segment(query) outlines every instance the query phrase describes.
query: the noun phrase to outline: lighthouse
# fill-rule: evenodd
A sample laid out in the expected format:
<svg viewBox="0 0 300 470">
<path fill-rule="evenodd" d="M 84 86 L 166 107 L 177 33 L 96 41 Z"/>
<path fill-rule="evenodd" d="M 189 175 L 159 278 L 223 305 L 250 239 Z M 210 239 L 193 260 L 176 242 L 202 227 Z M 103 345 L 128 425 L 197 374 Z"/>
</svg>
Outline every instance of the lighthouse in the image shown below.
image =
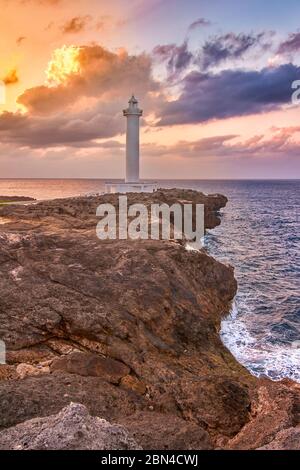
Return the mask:
<svg viewBox="0 0 300 470">
<path fill-rule="evenodd" d="M 126 117 L 126 168 L 125 183 L 105 183 L 105 192 L 110 193 L 146 192 L 153 192 L 157 190 L 157 183 L 140 182 L 140 119 L 144 112 L 138 107 L 138 102 L 133 93 L 129 100 L 127 108 L 123 110 L 123 116 Z"/>
<path fill-rule="evenodd" d="M 138 108 L 138 102 L 133 94 L 128 103 L 129 107 L 123 111 L 123 115 L 127 118 L 126 143 L 126 176 L 125 183 L 139 183 L 139 174 L 140 144 L 139 140 L 140 128 L 140 118 L 144 112 Z"/>
</svg>

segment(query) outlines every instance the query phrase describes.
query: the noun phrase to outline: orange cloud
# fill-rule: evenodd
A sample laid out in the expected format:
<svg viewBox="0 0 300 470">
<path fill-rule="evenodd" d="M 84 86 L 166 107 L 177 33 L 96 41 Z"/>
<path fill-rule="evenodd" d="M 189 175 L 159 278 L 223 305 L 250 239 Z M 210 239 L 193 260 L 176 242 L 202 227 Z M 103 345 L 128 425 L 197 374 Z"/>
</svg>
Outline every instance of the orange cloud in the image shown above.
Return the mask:
<svg viewBox="0 0 300 470">
<path fill-rule="evenodd" d="M 17 38 L 16 42 L 18 46 L 22 44 L 21 43 L 27 38 L 25 36 L 21 36 Z"/>
<path fill-rule="evenodd" d="M 134 91 L 147 111 L 155 109 L 154 101 L 158 99 L 158 93 L 150 93 L 159 90 L 159 85 L 152 77 L 152 64 L 151 57 L 143 53 L 138 55 L 129 55 L 126 50 L 121 49 L 117 52 L 112 52 L 98 45 L 76 47 L 72 46 L 65 46 L 55 51 L 49 65 L 48 83 L 26 90 L 17 100 L 25 109 L 25 113 L 0 113 L 0 140 L 4 143 L 17 144 L 35 148 L 40 148 L 60 146 L 70 146 L 95 147 L 99 146 L 99 139 L 110 138 L 122 134 L 125 129 L 125 123 L 122 117 L 122 111 L 130 94 Z"/>
<path fill-rule="evenodd" d="M 19 82 L 19 79 L 18 74 L 16 69 L 11 69 L 7 74 L 2 80 L 6 86 L 15 84 Z"/>
<path fill-rule="evenodd" d="M 130 55 L 123 49 L 116 53 L 110 51 L 98 45 L 76 47 L 76 57 L 71 54 L 70 47 L 64 47 L 54 52 L 51 64 L 51 69 L 59 79 L 50 84 L 32 88 L 25 91 L 18 99 L 18 103 L 24 106 L 32 114 L 43 114 L 54 113 L 64 109 L 65 113 L 82 99 L 97 99 L 98 104 L 110 102 L 109 114 L 114 113 L 122 108 L 124 101 L 132 91 L 145 103 L 150 99 L 147 93 L 157 90 L 160 86 L 152 79 L 152 64 L 151 59 L 147 54 Z M 72 67 L 76 61 L 76 67 Z"/>
<path fill-rule="evenodd" d="M 80 16 L 74 17 L 73 18 L 69 20 L 63 25 L 62 30 L 64 34 L 75 34 L 80 32 L 84 30 L 89 22 L 91 21 L 91 17 L 88 15 L 84 16 Z"/>
</svg>

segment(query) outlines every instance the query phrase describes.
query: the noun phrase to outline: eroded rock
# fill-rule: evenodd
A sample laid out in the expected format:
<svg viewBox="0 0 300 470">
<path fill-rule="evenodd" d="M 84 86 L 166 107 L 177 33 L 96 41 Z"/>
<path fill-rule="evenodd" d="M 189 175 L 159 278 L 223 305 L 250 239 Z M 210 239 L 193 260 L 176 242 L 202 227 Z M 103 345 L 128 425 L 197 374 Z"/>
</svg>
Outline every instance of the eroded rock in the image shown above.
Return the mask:
<svg viewBox="0 0 300 470">
<path fill-rule="evenodd" d="M 251 408 L 250 420 L 243 428 L 228 444 L 228 448 L 236 450 L 240 450 L 255 449 L 269 444 L 275 439 L 273 446 L 276 445 L 276 438 L 282 430 L 291 428 L 300 424 L 300 396 L 299 392 L 300 386 L 294 385 L 288 381 L 284 381 L 281 383 L 273 383 L 268 380 L 257 380 L 257 388 L 252 391 Z"/>
<path fill-rule="evenodd" d="M 64 356 L 63 356 L 53 361 L 51 367 L 51 371 L 59 370 L 74 374 L 85 376 L 90 376 L 101 377 L 111 383 L 118 384 L 122 378 L 128 375 L 130 371 L 129 367 L 122 363 L 113 359 L 98 356 L 95 354 L 80 352 L 75 352 Z"/>
<path fill-rule="evenodd" d="M 179 417 L 171 414 L 165 414 L 154 412 L 139 412 L 121 421 L 130 433 L 141 445 L 146 450 L 189 450 L 193 449 L 202 450 L 211 450 L 213 447 L 209 434 L 202 428 L 195 423 L 186 421 Z"/>
<path fill-rule="evenodd" d="M 51 372 L 50 371 L 50 369 L 48 365 L 43 365 L 41 364 L 37 367 L 33 366 L 29 364 L 25 364 L 21 363 L 16 368 L 16 372 L 19 378 L 23 379 L 28 376 L 36 376 L 42 374 Z"/>
<path fill-rule="evenodd" d="M 46 418 L 37 418 L 0 432 L 0 450 L 110 450 L 138 450 L 140 447 L 122 426 L 109 424 L 106 420 L 90 416 L 86 407 L 81 404 L 72 403 L 56 415 L 50 416 Z"/>
<path fill-rule="evenodd" d="M 285 429 L 277 433 L 274 439 L 268 444 L 259 448 L 258 450 L 300 450 L 300 426 L 296 427 Z"/>
</svg>

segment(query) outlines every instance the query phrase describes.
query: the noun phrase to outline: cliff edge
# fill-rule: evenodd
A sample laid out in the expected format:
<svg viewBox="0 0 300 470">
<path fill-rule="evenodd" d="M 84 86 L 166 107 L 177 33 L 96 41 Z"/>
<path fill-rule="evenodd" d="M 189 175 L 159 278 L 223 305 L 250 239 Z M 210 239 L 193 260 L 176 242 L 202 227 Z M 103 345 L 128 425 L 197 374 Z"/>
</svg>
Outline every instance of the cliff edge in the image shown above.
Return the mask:
<svg viewBox="0 0 300 470">
<path fill-rule="evenodd" d="M 219 332 L 222 318 L 229 313 L 237 287 L 232 267 L 221 264 L 202 250 L 198 252 L 187 251 L 182 243 L 150 240 L 98 240 L 95 231 L 98 220 L 95 215 L 97 206 L 104 202 L 116 203 L 116 194 L 42 202 L 27 206 L 4 206 L 0 208 L 0 291 L 0 337 L 7 345 L 7 364 L 0 367 L 0 447 L 7 444 L 7 435 L 15 435 L 11 428 L 33 418 L 44 418 L 58 413 L 72 402 L 84 405 L 92 415 L 124 427 L 138 445 L 145 449 L 204 449 L 223 448 L 252 449 L 287 440 L 277 438 L 283 430 L 297 430 L 300 422 L 300 386 L 290 382 L 274 383 L 268 380 L 258 380 L 239 364 L 221 342 Z M 222 195 L 207 196 L 194 190 L 160 190 L 155 194 L 129 195 L 128 202 L 159 203 L 189 202 L 205 204 L 205 227 L 211 229 L 220 223 L 218 212 L 228 200 Z"/>
</svg>

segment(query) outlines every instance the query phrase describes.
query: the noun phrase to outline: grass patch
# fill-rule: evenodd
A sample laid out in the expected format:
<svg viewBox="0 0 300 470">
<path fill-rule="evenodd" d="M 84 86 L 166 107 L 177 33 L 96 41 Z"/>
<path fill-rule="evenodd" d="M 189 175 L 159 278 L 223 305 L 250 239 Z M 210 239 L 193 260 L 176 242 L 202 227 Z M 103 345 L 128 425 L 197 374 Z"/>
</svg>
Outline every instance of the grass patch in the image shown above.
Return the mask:
<svg viewBox="0 0 300 470">
<path fill-rule="evenodd" d="M 14 200 L 0 200 L 0 206 L 2 206 L 12 204 L 17 204 L 24 203 L 33 202 L 36 200 L 32 199 L 18 199 Z"/>
</svg>

